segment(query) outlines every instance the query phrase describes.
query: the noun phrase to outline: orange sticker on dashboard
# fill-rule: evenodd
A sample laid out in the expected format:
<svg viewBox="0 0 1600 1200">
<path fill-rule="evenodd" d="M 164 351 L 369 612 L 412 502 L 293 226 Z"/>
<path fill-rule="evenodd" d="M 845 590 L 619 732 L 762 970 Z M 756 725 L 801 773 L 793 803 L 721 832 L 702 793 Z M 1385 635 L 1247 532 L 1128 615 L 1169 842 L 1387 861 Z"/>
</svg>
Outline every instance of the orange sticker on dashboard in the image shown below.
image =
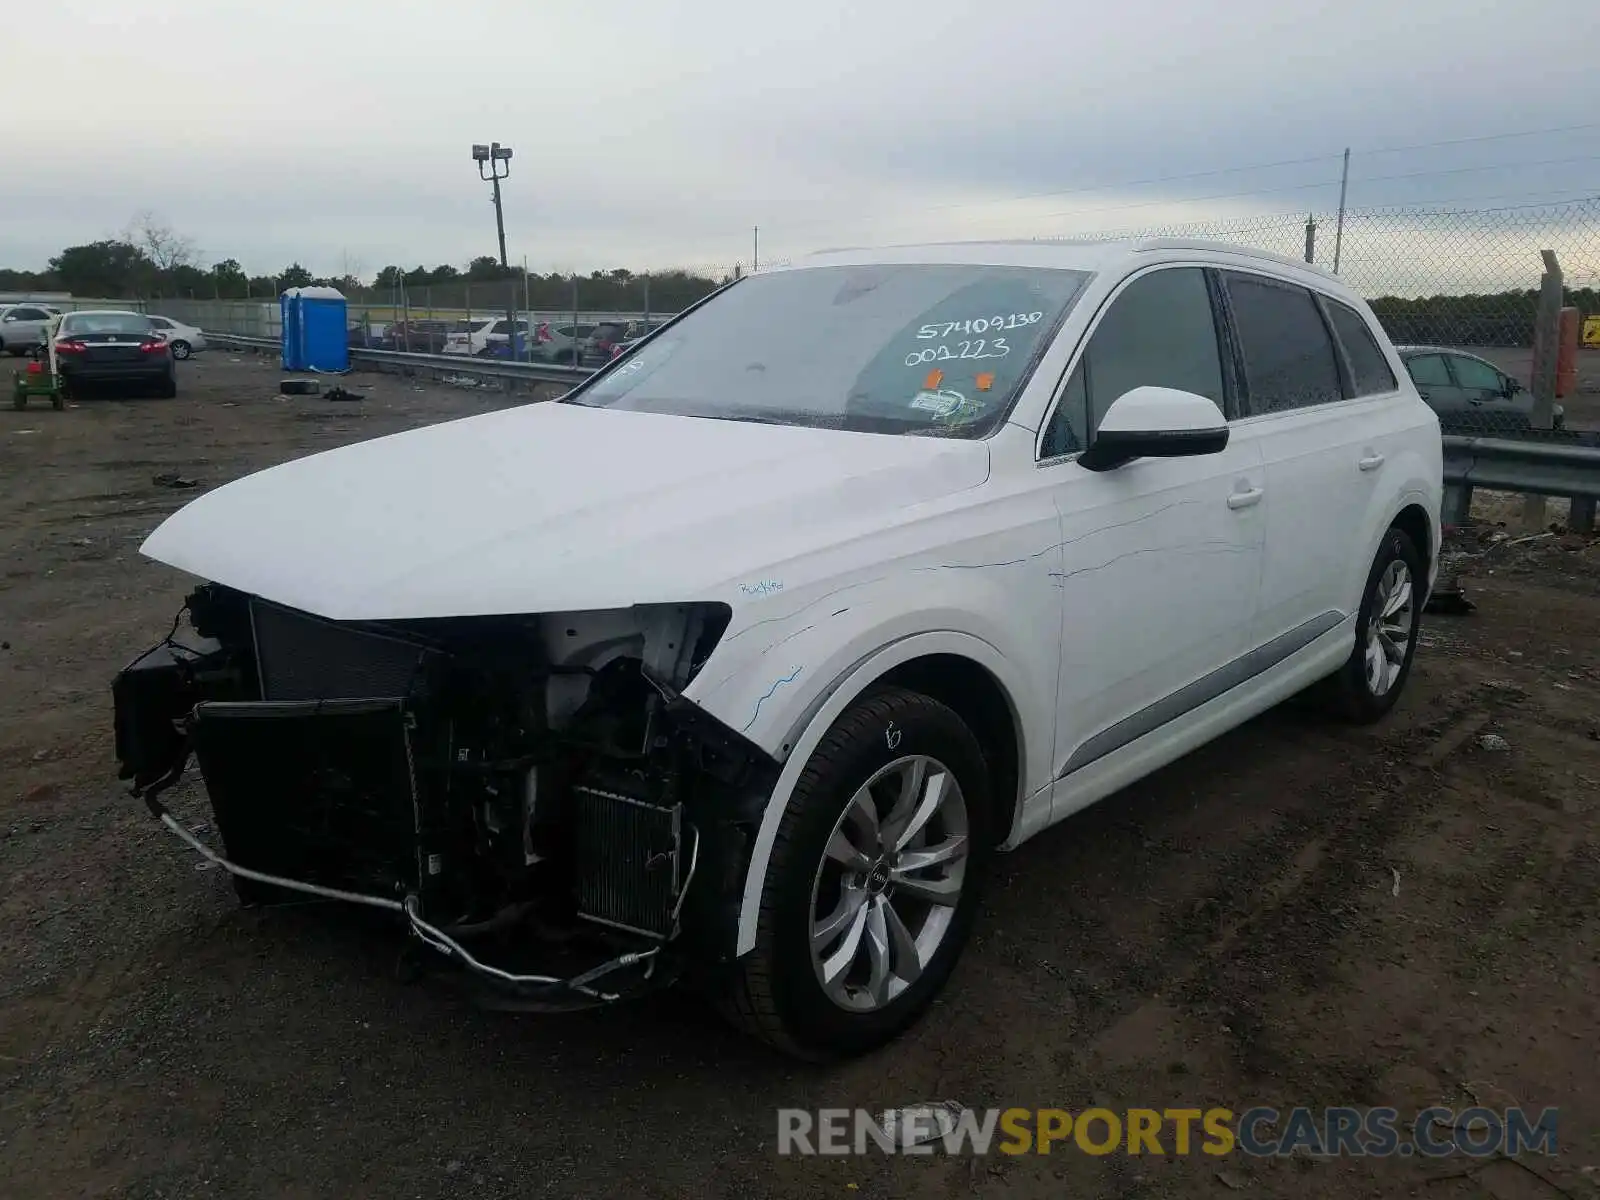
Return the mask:
<svg viewBox="0 0 1600 1200">
<path fill-rule="evenodd" d="M 987 391 L 992 389 L 995 377 L 993 373 L 985 372 L 977 375 L 975 380 L 976 386 L 979 391 Z"/>
<path fill-rule="evenodd" d="M 923 386 L 925 390 L 930 390 L 937 389 L 943 380 L 943 373 L 941 369 L 935 368 L 930 371 L 925 378 Z"/>
</svg>

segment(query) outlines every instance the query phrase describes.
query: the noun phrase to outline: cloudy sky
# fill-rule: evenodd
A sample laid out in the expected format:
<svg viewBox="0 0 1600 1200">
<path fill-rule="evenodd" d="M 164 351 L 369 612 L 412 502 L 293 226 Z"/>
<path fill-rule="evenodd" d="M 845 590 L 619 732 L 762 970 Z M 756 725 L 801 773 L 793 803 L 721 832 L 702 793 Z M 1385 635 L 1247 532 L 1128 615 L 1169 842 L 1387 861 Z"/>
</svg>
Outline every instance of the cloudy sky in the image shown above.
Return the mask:
<svg viewBox="0 0 1600 1200">
<path fill-rule="evenodd" d="M 756 225 L 765 259 L 836 245 L 938 237 L 1051 235 L 1337 206 L 1341 149 L 1352 147 L 1351 206 L 1446 202 L 1484 207 L 1600 193 L 1600 81 L 1593 56 L 1594 6 L 1586 0 L 1474 3 L 1470 0 L 1241 0 L 1206 6 L 1156 0 L 823 0 L 769 7 L 730 0 L 608 0 L 604 4 L 487 0 L 422 5 L 384 0 L 49 0 L 48 47 L 7 38 L 0 48 L 11 117 L 0 160 L 0 265 L 39 269 L 63 245 L 114 235 L 140 210 L 151 210 L 197 243 L 205 262 L 230 255 L 258 274 L 298 260 L 319 273 L 455 262 L 495 250 L 493 214 L 468 148 L 493 139 L 515 147 L 505 200 L 510 256 L 537 270 L 748 264 Z"/>
</svg>

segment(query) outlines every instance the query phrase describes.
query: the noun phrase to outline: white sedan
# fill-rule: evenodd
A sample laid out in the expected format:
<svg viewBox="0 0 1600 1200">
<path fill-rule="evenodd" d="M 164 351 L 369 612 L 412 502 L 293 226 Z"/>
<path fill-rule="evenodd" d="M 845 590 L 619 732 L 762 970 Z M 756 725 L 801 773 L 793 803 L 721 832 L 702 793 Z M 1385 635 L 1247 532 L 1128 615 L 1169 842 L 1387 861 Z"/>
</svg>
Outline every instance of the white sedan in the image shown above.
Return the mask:
<svg viewBox="0 0 1600 1200">
<path fill-rule="evenodd" d="M 197 327 L 180 322 L 168 317 L 156 315 L 149 315 L 150 322 L 170 346 L 174 358 L 182 360 L 206 349 L 207 345 L 203 331 Z"/>
<path fill-rule="evenodd" d="M 890 1040 L 924 1015 L 957 966 L 993 857 L 1313 685 L 1344 720 L 1381 720 L 1405 689 L 1439 552 L 1443 449 L 1438 423 L 1366 303 L 1335 276 L 1287 258 L 1209 243 L 1164 239 L 1129 243 L 996 243 L 839 252 L 736 280 L 552 402 L 509 408 L 319 453 L 220 486 L 165 520 L 142 553 L 206 582 L 187 595 L 188 633 L 159 643 L 117 680 L 121 772 L 170 831 L 231 872 L 247 903 L 307 894 L 377 907 L 440 955 L 531 1007 L 611 1002 L 693 978 L 733 1021 L 787 1053 L 813 1059 L 859 1054 Z M 157 799 L 194 754 L 210 797 L 221 848 L 195 835 Z M 566 967 L 538 958 L 541 930 L 556 931 Z"/>
</svg>

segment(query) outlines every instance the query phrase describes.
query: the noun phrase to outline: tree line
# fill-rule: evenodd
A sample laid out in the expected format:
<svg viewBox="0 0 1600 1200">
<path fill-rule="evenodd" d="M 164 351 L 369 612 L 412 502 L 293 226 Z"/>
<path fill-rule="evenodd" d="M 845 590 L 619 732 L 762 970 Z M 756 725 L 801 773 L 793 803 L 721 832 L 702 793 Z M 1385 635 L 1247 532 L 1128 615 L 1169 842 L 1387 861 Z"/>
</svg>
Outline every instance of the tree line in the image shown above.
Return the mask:
<svg viewBox="0 0 1600 1200">
<path fill-rule="evenodd" d="M 1539 296 L 1537 290 L 1519 290 L 1488 294 L 1439 295 L 1423 298 L 1378 297 L 1369 302 L 1386 332 L 1396 344 L 1443 344 L 1457 346 L 1532 346 Z M 1568 289 L 1564 303 L 1590 315 L 1600 311 L 1600 292 L 1593 288 Z"/>
<path fill-rule="evenodd" d="M 64 248 L 42 273 L 0 269 L 0 292 L 69 292 L 75 295 L 119 299 L 189 298 L 272 301 L 288 286 L 332 285 L 357 303 L 445 309 L 558 311 L 569 307 L 589 310 L 673 312 L 693 303 L 730 278 L 680 270 L 640 274 L 621 268 L 580 275 L 534 274 L 503 268 L 493 256 L 479 256 L 461 268 L 448 263 L 429 268 L 386 265 L 367 283 L 358 264 L 347 261 L 339 276 L 317 276 L 296 261 L 272 275 L 249 275 L 235 258 L 226 258 L 202 266 L 195 244 L 149 213 L 140 213 L 120 236 Z M 1370 303 L 1388 333 L 1397 343 L 1442 342 L 1457 345 L 1530 346 L 1538 298 L 1536 290 L 1512 290 L 1491 294 L 1441 295 L 1426 298 L 1376 297 Z M 1588 314 L 1600 312 L 1600 292 L 1586 288 L 1569 290 L 1567 302 Z"/>
<path fill-rule="evenodd" d="M 729 278 L 678 270 L 643 275 L 621 268 L 581 275 L 524 274 L 519 268 L 504 268 L 491 256 L 478 256 L 461 268 L 451 264 L 424 267 L 385 266 L 368 282 L 358 264 L 346 261 L 340 275 L 318 276 L 297 261 L 270 275 L 247 273 L 238 260 L 227 257 L 205 265 L 192 240 L 177 233 L 150 213 L 141 213 L 118 236 L 70 246 L 49 259 L 46 271 L 0 270 L 0 292 L 68 292 L 76 296 L 136 300 L 179 298 L 273 301 L 285 288 L 318 285 L 333 286 L 357 302 L 448 308 L 477 307 L 487 310 L 513 305 L 538 310 L 559 310 L 576 301 L 588 309 L 673 311 L 694 302 Z"/>
</svg>

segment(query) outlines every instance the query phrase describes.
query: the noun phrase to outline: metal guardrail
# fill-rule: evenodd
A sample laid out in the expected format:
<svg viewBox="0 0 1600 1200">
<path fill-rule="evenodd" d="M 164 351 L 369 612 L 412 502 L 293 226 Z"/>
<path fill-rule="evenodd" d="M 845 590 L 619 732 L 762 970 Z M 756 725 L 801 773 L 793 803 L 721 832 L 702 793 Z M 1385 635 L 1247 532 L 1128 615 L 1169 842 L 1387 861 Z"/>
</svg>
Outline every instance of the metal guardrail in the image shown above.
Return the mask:
<svg viewBox="0 0 1600 1200">
<path fill-rule="evenodd" d="M 478 378 L 527 382 L 575 383 L 593 374 L 588 368 L 461 355 L 448 355 L 351 347 L 349 353 L 352 365 L 374 367 L 380 370 L 416 370 Z M 208 332 L 207 338 L 217 343 L 277 351 L 280 347 L 278 339 Z"/>
<path fill-rule="evenodd" d="M 1596 500 L 1600 498 L 1600 438 L 1593 444 L 1551 442 L 1502 438 L 1449 435 L 1443 436 L 1445 492 L 1442 519 L 1447 526 L 1465 524 L 1470 509 L 1473 490 L 1478 487 L 1525 494 L 1564 497 L 1572 499 L 1570 527 L 1585 532 L 1593 529 Z"/>
</svg>

